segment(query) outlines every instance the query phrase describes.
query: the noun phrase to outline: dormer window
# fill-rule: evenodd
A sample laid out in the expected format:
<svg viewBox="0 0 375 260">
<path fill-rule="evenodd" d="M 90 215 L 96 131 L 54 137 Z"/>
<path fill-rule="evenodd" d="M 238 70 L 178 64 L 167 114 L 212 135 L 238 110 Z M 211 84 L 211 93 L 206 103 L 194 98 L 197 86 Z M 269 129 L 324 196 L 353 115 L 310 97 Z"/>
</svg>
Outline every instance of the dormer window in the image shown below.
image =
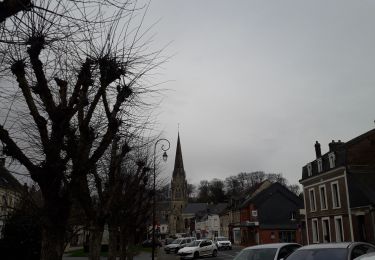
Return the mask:
<svg viewBox="0 0 375 260">
<path fill-rule="evenodd" d="M 291 214 L 291 221 L 295 221 L 296 219 L 296 212 L 292 211 Z"/>
<path fill-rule="evenodd" d="M 310 162 L 309 165 L 308 163 L 306 167 L 307 169 L 308 176 L 312 176 L 312 166 Z"/>
<path fill-rule="evenodd" d="M 328 154 L 330 168 L 334 168 L 335 166 L 335 155 L 333 152 Z"/>
<path fill-rule="evenodd" d="M 323 171 L 322 158 L 320 158 L 316 160 L 317 164 L 318 171 L 319 173 Z"/>
</svg>

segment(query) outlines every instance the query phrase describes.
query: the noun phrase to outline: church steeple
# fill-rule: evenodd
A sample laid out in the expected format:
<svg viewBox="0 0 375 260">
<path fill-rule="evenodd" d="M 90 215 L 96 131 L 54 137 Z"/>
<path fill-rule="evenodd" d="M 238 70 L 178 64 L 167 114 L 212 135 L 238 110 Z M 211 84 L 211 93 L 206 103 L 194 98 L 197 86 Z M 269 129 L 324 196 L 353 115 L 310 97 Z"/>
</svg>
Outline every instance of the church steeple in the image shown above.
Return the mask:
<svg viewBox="0 0 375 260">
<path fill-rule="evenodd" d="M 182 216 L 182 211 L 186 206 L 188 202 L 187 187 L 186 175 L 184 170 L 182 153 L 180 137 L 178 131 L 178 137 L 177 142 L 175 162 L 171 183 L 171 201 L 170 208 L 171 212 L 169 225 L 171 234 L 180 233 L 185 231 L 184 224 Z"/>
<path fill-rule="evenodd" d="M 173 175 L 174 175 L 178 172 L 180 172 L 184 174 L 185 175 L 183 164 L 183 160 L 181 146 L 179 133 L 178 132 L 178 137 L 176 151 L 175 161 Z"/>
</svg>

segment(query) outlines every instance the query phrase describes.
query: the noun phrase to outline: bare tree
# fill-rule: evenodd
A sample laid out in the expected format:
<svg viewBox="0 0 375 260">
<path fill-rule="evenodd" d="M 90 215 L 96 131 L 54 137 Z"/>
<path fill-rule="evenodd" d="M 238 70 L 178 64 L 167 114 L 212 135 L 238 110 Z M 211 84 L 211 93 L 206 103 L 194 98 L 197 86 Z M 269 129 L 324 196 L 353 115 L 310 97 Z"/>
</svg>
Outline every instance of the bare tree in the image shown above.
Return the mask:
<svg viewBox="0 0 375 260">
<path fill-rule="evenodd" d="M 8 18 L 16 14 L 21 11 L 26 11 L 32 8 L 32 4 L 30 0 L 4 0 L 0 2 L 0 23 L 3 22 Z"/>
<path fill-rule="evenodd" d="M 43 198 L 42 237 L 43 235 L 41 259 L 61 259 L 63 253 L 72 196 L 79 201 L 85 212 L 90 215 L 94 206 L 90 195 L 89 176 L 95 176 L 97 164 L 110 146 L 120 129 L 129 123 L 123 117 L 132 113 L 133 104 L 139 101 L 138 96 L 145 92 L 142 80 L 146 74 L 158 64 L 159 52 L 149 53 L 144 35 L 140 30 L 140 26 L 131 27 L 137 7 L 132 2 L 100 1 L 39 0 L 35 4 L 32 12 L 18 13 L 5 20 L 0 26 L 0 55 L 2 80 L 3 84 L 0 94 L 5 115 L 0 127 L 0 139 L 4 145 L 4 153 L 16 160 L 27 169 L 32 179 L 39 185 Z"/>
</svg>

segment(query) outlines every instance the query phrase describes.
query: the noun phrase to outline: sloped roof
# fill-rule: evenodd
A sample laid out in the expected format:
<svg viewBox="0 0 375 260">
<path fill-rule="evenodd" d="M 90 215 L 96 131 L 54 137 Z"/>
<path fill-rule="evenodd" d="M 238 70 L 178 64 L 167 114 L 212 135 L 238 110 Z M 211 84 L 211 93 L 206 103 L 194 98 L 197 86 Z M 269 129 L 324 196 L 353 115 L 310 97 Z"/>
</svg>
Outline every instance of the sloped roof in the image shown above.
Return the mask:
<svg viewBox="0 0 375 260">
<path fill-rule="evenodd" d="M 268 180 L 266 180 L 250 188 L 246 193 L 247 194 L 245 199 L 240 206 L 240 208 L 246 207 L 251 201 L 251 199 L 261 192 L 262 191 L 272 185 L 272 183 Z"/>
<path fill-rule="evenodd" d="M 208 207 L 208 213 L 211 214 L 219 214 L 223 212 L 228 207 L 228 203 L 219 203 L 217 204 L 209 204 Z"/>
<path fill-rule="evenodd" d="M 22 186 L 18 181 L 5 167 L 0 165 L 0 188 L 9 189 L 13 190 L 18 191 L 22 188 Z"/>
<path fill-rule="evenodd" d="M 277 191 L 278 192 L 279 192 L 290 200 L 292 201 L 301 208 L 303 208 L 303 202 L 301 198 L 296 195 L 280 183 L 276 182 L 277 183 L 273 183 L 251 198 L 251 202 L 258 206 L 263 203 L 263 201 L 267 200 L 270 195 L 271 197 L 273 193 Z"/>
<path fill-rule="evenodd" d="M 188 203 L 186 207 L 185 208 L 182 213 L 189 214 L 195 214 L 201 211 L 207 210 L 208 204 L 206 203 Z"/>
</svg>

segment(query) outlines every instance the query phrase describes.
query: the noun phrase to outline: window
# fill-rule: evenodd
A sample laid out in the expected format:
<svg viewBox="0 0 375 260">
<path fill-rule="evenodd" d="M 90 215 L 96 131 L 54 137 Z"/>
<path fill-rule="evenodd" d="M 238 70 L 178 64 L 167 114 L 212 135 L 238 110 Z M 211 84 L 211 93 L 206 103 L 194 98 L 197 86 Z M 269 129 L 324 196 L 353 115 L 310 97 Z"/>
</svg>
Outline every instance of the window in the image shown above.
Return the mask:
<svg viewBox="0 0 375 260">
<path fill-rule="evenodd" d="M 374 248 L 371 247 L 367 245 L 359 245 L 355 247 L 352 251 L 351 259 L 354 259 L 364 254 L 371 253 L 369 252 L 374 252 Z"/>
<path fill-rule="evenodd" d="M 292 221 L 296 220 L 296 212 L 292 211 L 291 214 L 291 219 Z"/>
<path fill-rule="evenodd" d="M 325 185 L 321 185 L 320 187 L 319 185 L 320 200 L 321 210 L 326 210 L 328 209 L 327 204 L 326 187 Z"/>
<path fill-rule="evenodd" d="M 277 258 L 278 260 L 280 259 L 284 259 L 286 258 L 293 252 L 298 248 L 301 246 L 296 245 L 292 245 L 290 246 L 286 246 L 280 249 L 279 254 Z"/>
<path fill-rule="evenodd" d="M 310 207 L 310 209 L 311 213 L 312 212 L 316 211 L 316 203 L 315 192 L 314 188 L 313 188 L 309 190 Z"/>
<path fill-rule="evenodd" d="M 296 242 L 296 240 L 295 231 L 279 231 L 279 238 L 280 242 Z"/>
<path fill-rule="evenodd" d="M 312 166 L 310 162 L 309 165 L 308 163 L 306 167 L 307 167 L 308 176 L 312 176 Z"/>
<path fill-rule="evenodd" d="M 342 207 L 341 206 L 340 197 L 338 181 L 331 183 L 332 194 L 332 198 L 333 206 L 334 209 Z"/>
<path fill-rule="evenodd" d="M 322 158 L 320 158 L 315 161 L 317 161 L 317 165 L 318 171 L 319 173 L 323 171 Z"/>
<path fill-rule="evenodd" d="M 326 218 L 322 218 L 322 223 L 323 239 L 323 243 L 327 243 L 331 242 L 331 237 L 330 226 L 330 222 L 329 217 L 324 217 Z"/>
<path fill-rule="evenodd" d="M 252 210 L 252 215 L 253 217 L 257 217 L 258 216 L 257 211 L 258 210 Z"/>
<path fill-rule="evenodd" d="M 329 154 L 328 155 L 330 168 L 334 168 L 335 166 L 335 155 L 333 152 Z"/>
<path fill-rule="evenodd" d="M 312 237 L 313 243 L 319 243 L 319 234 L 318 223 L 318 219 L 312 219 Z"/>
<path fill-rule="evenodd" d="M 344 240 L 343 225 L 342 216 L 336 216 L 334 217 L 335 223 L 336 238 L 336 242 L 343 242 Z"/>
</svg>

